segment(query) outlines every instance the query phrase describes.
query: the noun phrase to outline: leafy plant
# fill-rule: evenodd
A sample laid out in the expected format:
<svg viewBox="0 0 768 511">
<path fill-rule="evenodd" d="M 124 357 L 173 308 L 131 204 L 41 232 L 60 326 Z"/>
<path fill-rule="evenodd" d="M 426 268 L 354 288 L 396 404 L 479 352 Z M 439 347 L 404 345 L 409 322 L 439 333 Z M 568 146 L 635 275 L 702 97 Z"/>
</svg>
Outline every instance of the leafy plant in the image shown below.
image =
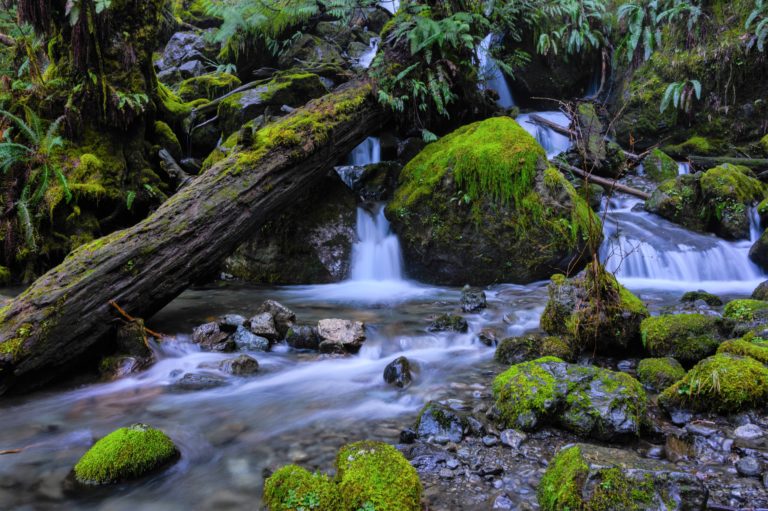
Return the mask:
<svg viewBox="0 0 768 511">
<path fill-rule="evenodd" d="M 701 98 L 702 86 L 699 80 L 684 80 L 679 82 L 674 82 L 668 85 L 663 96 L 660 106 L 660 111 L 663 113 L 669 106 L 671 102 L 674 107 L 679 109 L 686 113 L 690 113 L 692 107 L 694 96 L 698 100 Z"/>
<path fill-rule="evenodd" d="M 548 6 L 542 6 L 534 16 L 535 23 L 539 28 L 540 33 L 537 44 L 537 50 L 541 55 L 564 53 L 568 55 L 580 54 L 592 50 L 600 49 L 608 44 L 606 34 L 610 29 L 610 25 L 606 19 L 608 14 L 606 3 L 601 0 L 568 0 Z"/>
<path fill-rule="evenodd" d="M 765 42 L 768 37 L 768 4 L 763 0 L 755 0 L 755 5 L 748 17 L 745 24 L 745 29 L 754 31 L 747 44 L 748 49 L 756 45 L 759 51 L 763 52 L 765 48 Z"/>
</svg>

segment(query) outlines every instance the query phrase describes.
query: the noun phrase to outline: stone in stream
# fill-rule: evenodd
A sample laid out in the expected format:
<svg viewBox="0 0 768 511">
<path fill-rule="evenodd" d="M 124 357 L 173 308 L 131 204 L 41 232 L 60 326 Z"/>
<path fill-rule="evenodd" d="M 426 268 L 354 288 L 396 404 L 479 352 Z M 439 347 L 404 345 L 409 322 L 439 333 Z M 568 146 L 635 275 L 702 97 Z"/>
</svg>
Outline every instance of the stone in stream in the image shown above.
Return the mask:
<svg viewBox="0 0 768 511">
<path fill-rule="evenodd" d="M 96 442 L 77 463 L 73 470 L 74 478 L 80 485 L 93 486 L 112 484 L 137 479 L 167 466 L 179 459 L 179 451 L 169 437 L 161 431 L 142 424 L 135 424 L 129 427 L 118 429 Z"/>
<path fill-rule="evenodd" d="M 719 345 L 729 336 L 733 326 L 732 322 L 719 317 L 700 314 L 677 314 L 651 317 L 643 320 L 640 328 L 644 346 L 649 354 L 655 357 L 671 357 L 688 367 L 716 352 Z"/>
<path fill-rule="evenodd" d="M 281 337 L 275 325 L 274 319 L 272 314 L 268 312 L 263 312 L 257 314 L 248 320 L 248 328 L 253 334 L 267 339 L 270 341 L 276 341 Z"/>
<path fill-rule="evenodd" d="M 268 312 L 272 316 L 274 324 L 279 334 L 280 338 L 284 338 L 287 334 L 288 330 L 296 321 L 296 316 L 294 312 L 278 302 L 273 300 L 265 300 L 256 312 L 258 313 Z"/>
<path fill-rule="evenodd" d="M 640 457 L 631 451 L 586 444 L 576 444 L 560 451 L 551 461 L 537 489 L 538 503 L 543 511 L 562 511 L 566 509 L 605 510 L 644 510 L 651 509 L 683 511 L 705 511 L 708 498 L 708 490 L 695 475 L 684 471 L 668 462 Z"/>
<path fill-rule="evenodd" d="M 268 351 L 270 346 L 270 340 L 255 334 L 250 331 L 243 326 L 239 326 L 232 337 L 232 339 L 236 345 L 238 350 L 243 351 Z"/>
<path fill-rule="evenodd" d="M 737 427 L 734 431 L 734 437 L 741 440 L 755 440 L 764 436 L 764 432 L 759 426 L 752 424 L 747 424 Z"/>
<path fill-rule="evenodd" d="M 464 415 L 436 402 L 429 402 L 424 407 L 419 416 L 416 429 L 418 436 L 425 439 L 430 439 L 438 443 L 452 442 L 456 443 L 460 442 L 468 431 L 468 422 Z"/>
<path fill-rule="evenodd" d="M 383 375 L 384 381 L 389 384 L 399 388 L 404 388 L 411 384 L 412 378 L 410 361 L 405 357 L 401 356 L 394 360 L 386 366 Z"/>
<path fill-rule="evenodd" d="M 317 331 L 321 341 L 319 347 L 320 351 L 324 353 L 334 353 L 338 354 L 349 353 L 356 353 L 360 348 L 366 339 L 365 332 L 365 327 L 362 322 L 337 319 L 326 319 L 318 321 Z"/>
<path fill-rule="evenodd" d="M 768 279 L 758 285 L 752 293 L 751 298 L 755 300 L 759 300 L 768 301 Z"/>
<path fill-rule="evenodd" d="M 234 332 L 239 326 L 243 326 L 246 322 L 246 318 L 240 315 L 234 314 L 228 314 L 221 317 L 218 322 L 222 330 L 230 332 Z"/>
<path fill-rule="evenodd" d="M 227 385 L 227 381 L 225 379 L 217 376 L 193 373 L 185 373 L 183 377 L 176 382 L 170 387 L 174 390 L 185 391 L 196 391 L 207 390 Z"/>
<path fill-rule="evenodd" d="M 717 296 L 707 292 L 703 290 L 698 290 L 684 293 L 680 300 L 683 303 L 693 303 L 699 300 L 703 300 L 707 305 L 716 307 L 723 305 L 722 299 Z"/>
<path fill-rule="evenodd" d="M 259 368 L 259 365 L 257 360 L 247 355 L 243 354 L 235 358 L 222 361 L 219 365 L 221 371 L 237 376 L 245 376 L 253 374 L 257 372 Z"/>
<path fill-rule="evenodd" d="M 526 336 L 507 338 L 502 340 L 497 347 L 494 357 L 497 362 L 508 365 L 534 360 L 546 356 L 554 356 L 569 361 L 573 359 L 575 355 L 574 349 L 568 341 L 560 337 L 550 336 L 539 336 L 531 334 Z"/>
<path fill-rule="evenodd" d="M 434 319 L 430 324 L 427 331 L 433 332 L 454 331 L 454 332 L 465 333 L 468 331 L 468 323 L 463 317 L 451 314 L 441 314 Z"/>
<path fill-rule="evenodd" d="M 477 290 L 473 289 L 468 286 L 465 286 L 462 291 L 461 302 L 462 311 L 466 313 L 476 312 L 487 307 L 487 302 L 485 293 L 481 290 Z"/>
<path fill-rule="evenodd" d="M 216 322 L 211 322 L 196 327 L 193 331 L 191 339 L 193 343 L 200 345 L 201 349 L 208 351 L 221 352 L 230 352 L 236 350 L 236 343 L 230 338 L 230 334 L 221 330 L 220 325 Z"/>
<path fill-rule="evenodd" d="M 293 325 L 288 331 L 286 337 L 286 341 L 289 346 L 295 349 L 302 350 L 319 350 L 320 339 L 316 327 L 301 325 Z"/>
</svg>

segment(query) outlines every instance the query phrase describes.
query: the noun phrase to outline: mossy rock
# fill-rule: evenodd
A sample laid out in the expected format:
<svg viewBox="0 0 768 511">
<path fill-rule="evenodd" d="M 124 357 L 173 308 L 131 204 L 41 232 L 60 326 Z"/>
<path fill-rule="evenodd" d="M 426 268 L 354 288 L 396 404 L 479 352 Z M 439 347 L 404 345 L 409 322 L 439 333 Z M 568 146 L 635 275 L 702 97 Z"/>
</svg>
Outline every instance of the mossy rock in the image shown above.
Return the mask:
<svg viewBox="0 0 768 511">
<path fill-rule="evenodd" d="M 573 346 L 579 351 L 585 350 L 602 354 L 623 354 L 640 351 L 640 323 L 649 316 L 647 309 L 640 299 L 618 283 L 615 277 L 601 268 L 597 278 L 591 276 L 591 272 L 567 280 L 562 274 L 553 276 L 548 288 L 549 298 L 540 321 L 541 328 L 548 334 L 572 339 Z"/>
<path fill-rule="evenodd" d="M 768 402 L 768 368 L 753 358 L 721 353 L 701 361 L 687 373 L 684 379 L 671 386 L 659 395 L 659 404 L 670 413 L 679 408 L 695 411 L 723 413 L 735 413 L 754 408 L 764 407 Z"/>
<path fill-rule="evenodd" d="M 767 281 L 761 282 L 755 289 L 752 294 L 750 298 L 754 300 L 764 301 L 768 301 L 768 279 Z"/>
<path fill-rule="evenodd" d="M 568 340 L 564 338 L 555 336 L 546 336 L 529 335 L 525 336 L 506 338 L 501 341 L 497 347 L 494 356 L 495 360 L 500 363 L 507 365 L 516 364 L 537 359 L 543 357 L 552 356 L 567 361 L 572 361 L 575 357 L 575 351 Z"/>
<path fill-rule="evenodd" d="M 421 511 L 422 486 L 416 471 L 404 456 L 395 448 L 382 442 L 368 441 L 362 441 L 342 446 L 336 458 L 337 480 L 342 502 L 342 509 L 347 510 L 367 509 L 366 506 L 379 511 Z"/>
<path fill-rule="evenodd" d="M 174 0 L 173 8 L 173 12 L 176 17 L 182 21 L 200 28 L 209 28 L 216 27 L 222 24 L 223 19 L 209 14 L 205 0 Z"/>
<path fill-rule="evenodd" d="M 646 210 L 689 229 L 700 232 L 706 232 L 709 227 L 709 220 L 712 213 L 709 209 L 702 195 L 700 182 L 701 174 L 687 174 L 662 182 L 653 192 L 645 204 Z"/>
<path fill-rule="evenodd" d="M 701 179 L 702 195 L 712 209 L 714 226 L 713 232 L 727 239 L 749 239 L 750 233 L 749 207 L 766 199 L 766 186 L 756 178 L 755 174 L 747 167 L 725 164 L 711 169 L 704 173 Z"/>
<path fill-rule="evenodd" d="M 695 135 L 680 143 L 680 144 L 669 146 L 668 149 L 671 153 L 682 155 L 697 155 L 701 156 L 716 155 L 719 149 L 720 144 L 706 137 Z"/>
<path fill-rule="evenodd" d="M 703 300 L 707 305 L 715 307 L 723 305 L 722 299 L 715 295 L 702 290 L 685 292 L 680 301 L 683 303 L 691 303 L 695 302 L 699 300 Z"/>
<path fill-rule="evenodd" d="M 768 229 L 765 229 L 756 242 L 754 243 L 749 252 L 749 257 L 752 262 L 764 270 L 768 270 Z"/>
<path fill-rule="evenodd" d="M 726 341 L 719 346 L 717 353 L 726 353 L 730 354 L 750 357 L 760 362 L 765 365 L 768 365 L 768 340 L 762 338 L 751 336 L 745 336 L 745 338 Z"/>
<path fill-rule="evenodd" d="M 180 85 L 178 90 L 178 94 L 182 101 L 187 102 L 202 98 L 213 100 L 222 96 L 240 86 L 242 82 L 238 77 L 228 73 L 212 73 L 184 80 Z"/>
<path fill-rule="evenodd" d="M 683 378 L 686 373 L 681 364 L 673 358 L 668 357 L 662 358 L 654 358 L 644 359 L 639 362 L 637 369 L 638 380 L 647 387 L 657 392 L 661 392 Z"/>
<path fill-rule="evenodd" d="M 503 426 L 531 431 L 548 424 L 556 425 L 583 436 L 609 441 L 623 441 L 637 438 L 641 424 L 645 418 L 647 399 L 641 384 L 629 375 L 595 367 L 568 364 L 555 357 L 544 357 L 537 360 L 514 365 L 493 380 L 493 393 Z"/>
<path fill-rule="evenodd" d="M 645 319 L 641 325 L 641 332 L 643 344 L 649 354 L 655 357 L 672 357 L 688 367 L 716 352 L 718 346 L 730 333 L 732 324 L 718 317 L 700 314 L 677 314 L 657 316 Z"/>
<path fill-rule="evenodd" d="M 653 149 L 647 157 L 643 161 L 645 175 L 652 180 L 656 182 L 661 182 L 667 180 L 676 178 L 678 175 L 678 163 L 665 153 L 658 149 Z"/>
<path fill-rule="evenodd" d="M 580 266 L 589 236 L 599 239 L 602 235 L 599 219 L 560 172 L 547 166 L 545 153 L 536 140 L 509 117 L 497 117 L 465 126 L 429 145 L 407 164 L 400 175 L 398 187 L 386 211 L 395 231 L 399 233 L 410 275 L 426 282 L 461 285 L 483 285 L 495 282 L 528 283 L 548 276 L 553 268 L 567 269 Z"/>
<path fill-rule="evenodd" d="M 79 483 L 85 485 L 104 485 L 136 479 L 167 466 L 179 457 L 179 451 L 167 435 L 161 431 L 142 424 L 136 424 L 130 427 L 118 429 L 96 442 L 74 467 L 74 476 Z"/>
<path fill-rule="evenodd" d="M 734 336 L 742 336 L 750 332 L 753 332 L 759 335 L 763 335 L 763 331 L 768 327 L 768 301 L 764 301 L 751 299 L 740 299 L 729 302 L 725 307 L 722 315 L 735 323 L 733 330 Z"/>
<path fill-rule="evenodd" d="M 265 481 L 263 499 L 265 505 L 269 511 L 297 511 L 301 509 L 314 509 L 332 511 L 342 511 L 341 498 L 337 486 L 328 476 L 318 473 L 313 473 L 292 464 L 281 468 L 275 472 Z"/>
<path fill-rule="evenodd" d="M 641 511 L 659 509 L 680 511 L 705 509 L 708 495 L 707 489 L 694 475 L 680 470 L 673 464 L 663 461 L 642 458 L 630 451 L 585 444 L 577 444 L 560 450 L 550 462 L 537 490 L 538 503 L 542 511 Z"/>
<path fill-rule="evenodd" d="M 765 154 L 768 155 L 768 134 L 764 136 L 763 136 L 759 144 Z"/>
<path fill-rule="evenodd" d="M 183 155 L 182 148 L 178 138 L 169 125 L 162 121 L 156 121 L 154 124 L 154 142 L 162 148 L 166 149 L 177 161 L 181 159 Z"/>
</svg>

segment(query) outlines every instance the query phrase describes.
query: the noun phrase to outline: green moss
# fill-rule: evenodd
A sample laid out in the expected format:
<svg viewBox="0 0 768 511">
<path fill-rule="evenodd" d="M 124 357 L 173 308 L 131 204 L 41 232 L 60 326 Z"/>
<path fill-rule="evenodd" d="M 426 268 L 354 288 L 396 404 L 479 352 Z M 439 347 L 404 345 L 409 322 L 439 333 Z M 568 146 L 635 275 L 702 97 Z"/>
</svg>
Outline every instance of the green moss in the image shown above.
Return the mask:
<svg viewBox="0 0 768 511">
<path fill-rule="evenodd" d="M 531 415 L 537 416 L 549 413 L 551 407 L 555 405 L 557 394 L 556 381 L 553 375 L 541 365 L 548 363 L 563 363 L 561 359 L 554 357 L 544 357 L 536 360 L 515 365 L 497 376 L 493 382 L 493 393 L 503 421 L 512 428 L 516 425 L 522 427 L 529 423 Z"/>
<path fill-rule="evenodd" d="M 312 510 L 325 511 L 342 511 L 340 494 L 336 486 L 325 474 L 311 473 L 300 467 L 293 465 L 289 465 L 279 469 L 265 481 L 263 500 L 269 511 L 308 511 Z"/>
<path fill-rule="evenodd" d="M 228 73 L 214 73 L 191 78 L 185 80 L 179 85 L 178 95 L 182 101 L 190 101 L 201 98 L 212 100 L 220 97 L 238 87 L 242 84 L 239 78 Z"/>
<path fill-rule="evenodd" d="M 356 510 L 368 506 L 377 511 L 422 511 L 421 498 L 423 490 L 416 471 L 400 452 L 392 446 L 380 442 L 362 441 L 346 445 L 341 448 L 336 459 L 337 479 L 342 500 L 342 509 Z"/>
<path fill-rule="evenodd" d="M 719 413 L 734 413 L 755 407 L 765 406 L 768 401 L 768 368 L 752 358 L 721 353 L 703 360 L 688 372 L 684 379 L 665 390 L 659 397 L 659 403 L 669 410 L 680 407 L 696 411 L 709 411 Z"/>
<path fill-rule="evenodd" d="M 571 510 L 575 511 L 584 509 L 584 504 L 581 495 L 581 487 L 589 472 L 589 467 L 583 459 L 581 451 L 577 445 L 560 451 L 550 462 L 548 467 L 540 482 L 537 492 L 538 502 L 543 511 L 558 511 Z"/>
<path fill-rule="evenodd" d="M 717 352 L 718 354 L 723 353 L 750 357 L 760 362 L 765 365 L 768 365 L 768 342 L 761 339 L 746 340 L 746 338 L 727 341 L 720 345 Z"/>
<path fill-rule="evenodd" d="M 767 155 L 768 153 L 768 134 L 764 136 L 763 136 L 759 144 L 760 146 Z"/>
<path fill-rule="evenodd" d="M 162 121 L 156 121 L 154 124 L 154 141 L 160 146 L 168 151 L 175 159 L 180 159 L 182 155 L 182 150 L 181 145 L 176 135 L 168 124 Z"/>
<path fill-rule="evenodd" d="M 98 441 L 78 462 L 73 469 L 78 483 L 89 485 L 104 485 L 139 478 L 166 465 L 178 457 L 179 453 L 172 441 L 161 431 L 142 424 L 137 424 L 130 427 L 118 429 Z"/>
<path fill-rule="evenodd" d="M 721 341 L 721 333 L 726 326 L 720 318 L 699 314 L 679 314 L 677 315 L 666 315 L 648 318 L 641 323 L 641 333 L 643 344 L 650 354 L 657 357 L 672 357 L 684 364 L 692 364 L 714 353 Z"/>
<path fill-rule="evenodd" d="M 670 147 L 670 151 L 676 154 L 689 155 L 697 155 L 706 156 L 714 153 L 716 145 L 707 138 L 700 136 L 693 136 L 679 145 Z"/>
<path fill-rule="evenodd" d="M 707 292 L 701 290 L 697 291 L 685 292 L 680 301 L 684 303 L 691 303 L 695 302 L 699 300 L 703 300 L 707 305 L 712 306 L 721 306 L 723 303 L 721 299 L 717 296 Z"/>
<path fill-rule="evenodd" d="M 744 204 L 750 204 L 761 201 L 766 197 L 766 189 L 764 184 L 756 178 L 751 170 L 747 167 L 724 164 L 709 170 L 702 176 L 701 181 L 702 192 L 708 200 L 724 201 L 729 200 L 735 203 Z"/>
<path fill-rule="evenodd" d="M 10 271 L 7 267 L 3 266 L 0 265 L 0 285 L 7 285 L 11 280 L 12 276 Z"/>
<path fill-rule="evenodd" d="M 764 301 L 748 299 L 740 299 L 729 302 L 726 306 L 723 313 L 724 317 L 741 322 L 746 322 L 753 321 L 757 312 L 768 310 L 768 302 Z"/>
<path fill-rule="evenodd" d="M 669 357 L 663 358 L 654 358 L 644 359 L 638 364 L 637 373 L 639 381 L 648 387 L 658 392 L 662 391 L 683 378 L 686 373 L 681 364 L 673 358 Z"/>
<path fill-rule="evenodd" d="M 643 162 L 646 175 L 654 181 L 659 182 L 676 178 L 678 174 L 678 166 L 677 162 L 665 153 L 658 149 L 653 149 Z"/>
<path fill-rule="evenodd" d="M 543 336 L 530 335 L 520 337 L 506 338 L 501 341 L 497 347 L 494 356 L 496 361 L 508 365 L 518 363 L 549 356 L 556 357 L 563 360 L 570 361 L 574 358 L 575 353 L 571 344 L 567 339 L 556 336 Z"/>
</svg>

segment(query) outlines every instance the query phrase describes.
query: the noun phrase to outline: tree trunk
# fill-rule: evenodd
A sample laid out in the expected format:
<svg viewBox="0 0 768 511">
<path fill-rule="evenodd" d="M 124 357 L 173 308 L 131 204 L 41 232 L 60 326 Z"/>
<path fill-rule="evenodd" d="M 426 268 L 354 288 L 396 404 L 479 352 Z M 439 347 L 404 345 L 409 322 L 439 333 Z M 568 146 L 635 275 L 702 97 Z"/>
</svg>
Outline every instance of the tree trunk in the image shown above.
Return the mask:
<svg viewBox="0 0 768 511">
<path fill-rule="evenodd" d="M 195 281 L 217 269 L 220 264 L 246 236 L 323 175 L 325 171 L 385 122 L 386 115 L 373 98 L 370 84 L 355 82 L 315 101 L 256 133 L 252 147 L 238 148 L 163 204 L 153 215 L 131 228 L 116 232 L 77 249 L 60 265 L 44 275 L 0 312 L 0 393 L 23 391 L 44 384 L 96 351 L 112 332 L 115 315 L 108 302 L 113 300 L 131 315 L 147 317 L 158 311 Z"/>
</svg>

